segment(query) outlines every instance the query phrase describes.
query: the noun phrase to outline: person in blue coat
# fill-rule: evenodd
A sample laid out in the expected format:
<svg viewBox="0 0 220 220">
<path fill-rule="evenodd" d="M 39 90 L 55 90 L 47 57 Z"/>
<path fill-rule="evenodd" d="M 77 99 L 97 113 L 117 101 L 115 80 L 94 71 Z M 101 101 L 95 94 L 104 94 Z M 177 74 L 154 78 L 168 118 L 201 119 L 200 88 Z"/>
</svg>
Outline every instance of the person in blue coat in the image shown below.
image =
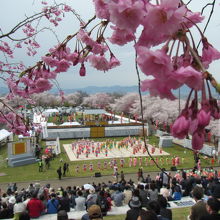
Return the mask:
<svg viewBox="0 0 220 220">
<path fill-rule="evenodd" d="M 57 198 L 56 199 L 56 194 L 54 193 L 51 194 L 51 199 L 48 200 L 47 205 L 47 214 L 54 214 L 58 212 L 59 204 L 59 202 Z"/>
</svg>

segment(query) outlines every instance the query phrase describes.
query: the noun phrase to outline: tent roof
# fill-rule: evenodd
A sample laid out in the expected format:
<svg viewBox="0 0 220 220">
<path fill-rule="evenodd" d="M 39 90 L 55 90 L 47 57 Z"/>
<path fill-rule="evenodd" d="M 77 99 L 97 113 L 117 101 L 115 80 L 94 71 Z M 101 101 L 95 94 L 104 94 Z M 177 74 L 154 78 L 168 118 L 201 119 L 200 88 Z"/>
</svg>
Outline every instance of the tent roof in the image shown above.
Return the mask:
<svg viewBox="0 0 220 220">
<path fill-rule="evenodd" d="M 61 126 L 66 125 L 80 125 L 80 123 L 76 122 L 63 122 L 65 123 L 61 124 Z"/>
<path fill-rule="evenodd" d="M 0 132 L 0 141 L 4 140 L 6 138 L 12 134 L 12 133 L 4 129 L 1 129 Z"/>
<path fill-rule="evenodd" d="M 86 109 L 82 112 L 87 115 L 88 115 L 92 114 L 90 115 L 95 114 L 106 114 L 107 112 L 103 109 Z"/>
<path fill-rule="evenodd" d="M 60 111 L 56 109 L 47 109 L 43 112 L 47 113 L 58 112 Z"/>
</svg>

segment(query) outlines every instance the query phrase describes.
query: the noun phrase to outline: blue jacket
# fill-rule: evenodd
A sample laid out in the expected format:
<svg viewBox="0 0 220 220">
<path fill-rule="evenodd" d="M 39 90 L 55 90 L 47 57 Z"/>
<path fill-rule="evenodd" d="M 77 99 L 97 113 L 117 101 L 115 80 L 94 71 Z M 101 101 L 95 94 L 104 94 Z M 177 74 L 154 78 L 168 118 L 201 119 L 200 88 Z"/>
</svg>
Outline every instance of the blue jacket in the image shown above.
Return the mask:
<svg viewBox="0 0 220 220">
<path fill-rule="evenodd" d="M 47 213 L 50 214 L 54 214 L 58 212 L 59 201 L 56 199 L 50 199 L 49 201 L 48 199 L 47 206 Z"/>
<path fill-rule="evenodd" d="M 173 195 L 173 199 L 176 200 L 181 200 L 182 196 L 180 192 L 174 192 Z"/>
</svg>

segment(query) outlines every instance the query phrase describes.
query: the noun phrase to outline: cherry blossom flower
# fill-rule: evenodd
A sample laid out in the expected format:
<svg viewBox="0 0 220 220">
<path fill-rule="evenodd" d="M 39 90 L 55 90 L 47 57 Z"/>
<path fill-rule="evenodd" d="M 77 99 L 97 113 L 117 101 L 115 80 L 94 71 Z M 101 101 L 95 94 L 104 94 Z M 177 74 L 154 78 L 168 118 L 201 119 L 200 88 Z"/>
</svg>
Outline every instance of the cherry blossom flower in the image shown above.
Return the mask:
<svg viewBox="0 0 220 220">
<path fill-rule="evenodd" d="M 63 59 L 58 62 L 57 63 L 57 67 L 55 71 L 55 72 L 59 73 L 60 72 L 65 72 L 69 69 L 70 65 L 70 63 L 64 59 Z"/>
<path fill-rule="evenodd" d="M 53 58 L 50 56 L 45 56 L 41 58 L 48 66 L 52 67 L 56 67 L 57 65 L 57 60 Z"/>
<path fill-rule="evenodd" d="M 112 68 L 113 68 L 120 65 L 120 61 L 112 54 L 110 60 L 109 67 Z"/>
<path fill-rule="evenodd" d="M 95 54 L 104 54 L 108 49 L 106 45 L 96 42 L 95 42 L 92 47 L 91 52 Z"/>
<path fill-rule="evenodd" d="M 147 7 L 147 13 L 142 23 L 144 27 L 138 42 L 137 44 L 142 46 L 146 46 L 149 47 L 154 46 L 163 42 L 169 38 L 181 27 L 181 23 L 183 22 L 183 18 L 187 10 L 184 6 L 179 7 L 180 0 L 169 0 L 165 1 L 163 0 L 160 5 L 156 5 L 148 4 Z"/>
<path fill-rule="evenodd" d="M 144 10 L 144 5 L 143 1 L 137 0 L 125 0 L 127 1 L 121 0 L 116 1 L 118 2 L 110 1 L 108 4 L 110 16 L 110 21 L 114 24 L 121 29 L 129 30 L 130 31 L 135 32 L 137 28 L 143 19 L 146 13 L 145 8 Z"/>
<path fill-rule="evenodd" d="M 88 59 L 92 66 L 98 70 L 106 71 L 109 70 L 110 66 L 109 67 L 109 63 L 105 57 L 103 56 L 90 55 L 89 54 Z"/>
<path fill-rule="evenodd" d="M 178 82 L 183 83 L 184 83 L 191 88 L 195 89 L 196 90 L 201 90 L 202 88 L 202 73 L 201 73 L 197 71 L 193 68 L 190 66 L 186 66 L 188 67 L 181 67 L 175 71 L 175 77 Z"/>
<path fill-rule="evenodd" d="M 85 63 L 82 63 L 80 69 L 79 73 L 81 77 L 82 76 L 85 76 L 86 74 L 86 70 L 84 64 Z"/>
<path fill-rule="evenodd" d="M 171 131 L 173 136 L 181 139 L 186 137 L 186 136 L 188 133 L 190 125 L 189 119 L 187 117 L 186 111 L 183 111 L 179 117 L 177 118 L 172 126 L 172 131 Z"/>
<path fill-rule="evenodd" d="M 205 17 L 203 16 L 202 16 L 200 12 L 194 12 L 187 10 L 184 20 L 184 24 L 185 24 L 187 28 L 191 28 L 193 26 L 197 23 L 201 23 Z"/>
<path fill-rule="evenodd" d="M 151 96 L 159 96 L 161 98 L 166 98 L 172 100 L 176 99 L 176 97 L 172 94 L 171 89 L 168 84 L 164 81 L 165 82 L 161 82 L 161 81 L 157 79 L 152 79 L 154 80 L 145 80 L 141 82 L 141 90 L 144 91 L 149 91 Z M 158 86 L 159 85 L 161 86 Z"/>
<path fill-rule="evenodd" d="M 202 130 L 201 130 L 194 132 L 194 134 L 192 136 L 192 148 L 195 150 L 200 150 L 204 147 L 203 146 L 205 139 L 205 132 L 203 128 Z"/>
<path fill-rule="evenodd" d="M 138 55 L 137 62 L 141 69 L 143 73 L 144 73 L 147 75 L 152 75 L 156 78 L 158 78 L 163 79 L 168 77 L 172 71 L 173 69 L 170 58 L 165 52 L 163 49 L 154 51 L 148 49 L 148 48 L 139 46 L 141 47 L 137 47 L 137 53 Z"/>
<path fill-rule="evenodd" d="M 109 20 L 110 14 L 109 15 L 108 5 L 105 0 L 93 0 L 95 6 L 96 16 L 101 19 L 105 19 Z"/>
<path fill-rule="evenodd" d="M 43 78 L 39 78 L 38 81 L 37 79 L 35 83 L 34 83 L 36 87 L 36 91 L 37 93 L 49 90 L 52 88 L 52 84 L 47 80 Z"/>
<path fill-rule="evenodd" d="M 74 67 L 76 65 L 79 63 L 79 54 L 76 50 L 74 53 L 70 53 L 67 57 L 67 60 L 72 62 Z"/>
<path fill-rule="evenodd" d="M 202 109 L 198 112 L 197 116 L 198 120 L 198 126 L 202 127 L 206 127 L 210 122 L 211 117 L 210 116 L 210 112 L 207 112 Z"/>
<path fill-rule="evenodd" d="M 64 7 L 64 11 L 67 12 L 71 11 L 72 9 L 70 6 L 66 5 Z"/>
<path fill-rule="evenodd" d="M 121 46 L 129 42 L 134 40 L 135 38 L 135 36 L 133 32 L 128 30 L 122 29 L 119 28 L 115 26 L 111 26 L 112 29 L 114 30 L 112 35 L 109 39 L 111 43 L 119 45 L 121 45 Z"/>
<path fill-rule="evenodd" d="M 210 44 L 208 42 L 206 38 L 203 38 L 202 42 L 203 42 L 202 58 L 202 62 L 204 63 L 207 68 L 208 66 L 212 61 L 220 59 L 220 52 L 216 49 Z"/>
<path fill-rule="evenodd" d="M 77 35 L 77 39 L 81 40 L 81 41 L 87 45 L 88 45 L 92 47 L 94 47 L 92 46 L 96 43 L 95 42 L 89 35 L 85 30 L 81 29 L 80 29 Z"/>
</svg>

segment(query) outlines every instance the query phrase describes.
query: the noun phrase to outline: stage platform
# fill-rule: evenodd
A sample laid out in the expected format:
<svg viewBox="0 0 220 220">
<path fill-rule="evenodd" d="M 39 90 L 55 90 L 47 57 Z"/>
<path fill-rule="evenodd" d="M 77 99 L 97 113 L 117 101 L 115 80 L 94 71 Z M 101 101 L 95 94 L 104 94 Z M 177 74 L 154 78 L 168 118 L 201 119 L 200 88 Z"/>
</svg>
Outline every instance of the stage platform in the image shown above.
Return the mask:
<svg viewBox="0 0 220 220">
<path fill-rule="evenodd" d="M 90 153 L 87 155 L 85 151 L 77 155 L 77 151 L 79 148 L 78 146 L 74 146 L 74 148 L 72 144 L 64 144 L 63 146 L 71 162 L 72 161 L 90 160 L 103 159 L 124 158 L 131 157 L 149 157 L 148 153 L 144 149 L 144 142 L 139 143 L 140 147 L 137 147 L 138 149 L 136 153 L 134 153 L 134 148 L 135 146 L 128 145 L 128 147 L 122 146 L 124 147 L 119 147 L 119 142 L 116 142 L 116 143 L 111 149 L 107 148 L 104 142 L 94 142 L 94 147 L 96 150 L 97 146 L 104 146 L 100 151 L 96 157 L 96 155 L 95 149 L 94 152 L 90 149 Z M 166 156 L 170 155 L 170 154 L 158 148 L 148 144 L 148 148 L 150 153 L 154 156 Z M 154 148 L 154 153 L 152 153 L 152 148 Z M 107 149 L 107 156 L 106 153 L 106 147 Z"/>
</svg>

